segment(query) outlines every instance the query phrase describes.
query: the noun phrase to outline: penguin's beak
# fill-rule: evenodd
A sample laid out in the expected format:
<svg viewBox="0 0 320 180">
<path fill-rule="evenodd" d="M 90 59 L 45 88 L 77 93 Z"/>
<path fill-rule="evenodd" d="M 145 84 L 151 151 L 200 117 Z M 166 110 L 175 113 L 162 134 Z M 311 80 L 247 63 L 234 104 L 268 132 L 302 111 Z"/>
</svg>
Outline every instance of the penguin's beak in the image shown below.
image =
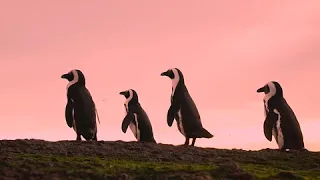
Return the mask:
<svg viewBox="0 0 320 180">
<path fill-rule="evenodd" d="M 64 74 L 60 77 L 63 79 L 67 79 L 69 75 L 70 74 Z"/>
<path fill-rule="evenodd" d="M 163 73 L 162 71 L 161 76 L 168 76 L 168 71 L 164 72 Z"/>
<path fill-rule="evenodd" d="M 257 92 L 258 93 L 265 92 L 265 87 L 262 87 L 258 89 Z"/>
<path fill-rule="evenodd" d="M 64 74 L 60 77 L 63 79 L 68 79 L 66 80 L 71 81 L 73 79 L 73 75 L 69 73 L 68 74 Z"/>
<path fill-rule="evenodd" d="M 125 96 L 126 95 L 126 91 L 123 91 L 118 94 L 123 95 Z"/>
<path fill-rule="evenodd" d="M 168 69 L 168 71 L 161 73 L 160 76 L 168 76 L 169 78 L 170 74 L 170 71 Z"/>
</svg>

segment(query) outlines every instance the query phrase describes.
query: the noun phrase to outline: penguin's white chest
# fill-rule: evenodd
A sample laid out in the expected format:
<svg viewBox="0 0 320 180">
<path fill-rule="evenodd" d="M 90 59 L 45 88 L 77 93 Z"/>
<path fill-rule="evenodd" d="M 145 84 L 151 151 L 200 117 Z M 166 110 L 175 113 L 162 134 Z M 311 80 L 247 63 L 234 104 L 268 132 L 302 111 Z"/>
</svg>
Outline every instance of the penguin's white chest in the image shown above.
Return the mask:
<svg viewBox="0 0 320 180">
<path fill-rule="evenodd" d="M 138 114 L 134 113 L 134 120 L 136 124 L 135 124 L 132 122 L 130 122 L 129 127 L 135 137 L 139 142 L 140 138 L 140 131 L 138 125 L 137 115 Z M 127 102 L 124 104 L 125 108 L 125 114 L 127 114 L 128 110 L 129 112 L 128 102 Z"/>
<path fill-rule="evenodd" d="M 278 118 L 276 122 L 276 126 L 274 128 L 273 126 L 272 133 L 278 145 L 279 149 L 281 149 L 283 147 L 284 143 L 284 139 L 281 126 L 280 127 L 281 123 L 281 116 L 279 112 L 275 109 L 274 108 L 274 112 L 278 115 Z"/>
<path fill-rule="evenodd" d="M 173 69 L 174 77 L 175 77 L 172 81 L 172 89 L 171 100 L 175 94 L 176 89 L 180 79 L 179 75 L 176 69 Z M 182 135 L 186 136 L 183 125 L 182 120 L 183 122 L 183 118 L 181 112 L 181 108 L 180 108 L 177 113 L 178 117 L 177 122 L 178 129 Z"/>
<path fill-rule="evenodd" d="M 178 117 L 177 123 L 178 127 L 178 130 L 185 136 L 186 136 L 182 122 L 183 118 L 182 119 L 181 109 L 179 109 L 178 113 L 177 111 Z"/>
<path fill-rule="evenodd" d="M 183 121 L 182 113 L 181 112 L 181 108 L 177 111 L 178 119 L 176 119 L 177 121 L 177 125 L 178 129 L 182 135 L 186 136 L 183 125 L 182 121 Z M 174 98 L 172 96 L 174 95 L 172 95 L 171 98 Z"/>
<path fill-rule="evenodd" d="M 72 125 L 75 132 L 77 132 L 75 119 L 73 119 L 73 125 Z"/>
<path fill-rule="evenodd" d="M 276 113 L 278 118 L 276 122 L 276 126 L 272 128 L 272 134 L 274 137 L 278 145 L 279 149 L 281 149 L 283 147 L 284 143 L 284 139 L 282 130 L 281 125 L 281 116 L 280 112 L 276 109 L 273 109 L 274 113 Z M 268 83 L 269 89 L 270 87 L 270 91 L 269 93 L 265 95 L 264 100 L 263 98 L 265 108 L 268 113 L 269 111 L 268 103 L 272 96 L 274 96 L 276 92 L 276 90 L 273 83 Z M 267 116 L 266 113 L 265 111 L 265 116 Z"/>
<path fill-rule="evenodd" d="M 72 126 L 75 132 L 77 133 L 76 123 L 74 117 L 73 118 Z M 74 114 L 74 110 L 73 108 L 73 113 L 71 114 Z"/>
<path fill-rule="evenodd" d="M 129 125 L 129 126 L 132 132 L 138 141 L 140 140 L 140 131 L 138 126 L 137 115 L 138 114 L 134 113 L 134 120 L 136 124 L 136 126 L 132 121 Z"/>
</svg>

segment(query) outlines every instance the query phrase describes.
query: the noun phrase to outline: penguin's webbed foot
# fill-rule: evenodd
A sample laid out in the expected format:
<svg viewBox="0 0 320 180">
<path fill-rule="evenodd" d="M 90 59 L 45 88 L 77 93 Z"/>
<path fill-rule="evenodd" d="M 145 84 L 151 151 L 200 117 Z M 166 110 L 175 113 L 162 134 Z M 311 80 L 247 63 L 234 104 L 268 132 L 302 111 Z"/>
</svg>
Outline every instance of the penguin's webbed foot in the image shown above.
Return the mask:
<svg viewBox="0 0 320 180">
<path fill-rule="evenodd" d="M 76 141 L 81 141 L 81 136 L 79 135 L 77 135 Z"/>
<path fill-rule="evenodd" d="M 97 133 L 96 133 L 93 138 L 92 141 L 97 141 Z"/>
<path fill-rule="evenodd" d="M 195 146 L 195 144 L 196 138 L 194 138 L 193 137 L 191 146 Z"/>
<path fill-rule="evenodd" d="M 186 146 L 190 145 L 189 144 L 189 138 L 186 138 L 186 140 L 184 144 Z"/>
</svg>

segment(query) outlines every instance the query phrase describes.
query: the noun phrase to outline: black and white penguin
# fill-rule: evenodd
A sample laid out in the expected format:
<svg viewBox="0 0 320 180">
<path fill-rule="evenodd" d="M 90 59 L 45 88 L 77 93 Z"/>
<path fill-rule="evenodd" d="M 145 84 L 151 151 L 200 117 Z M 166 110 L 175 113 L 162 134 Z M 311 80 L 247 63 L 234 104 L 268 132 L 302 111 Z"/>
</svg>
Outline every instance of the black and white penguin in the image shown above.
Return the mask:
<svg viewBox="0 0 320 180">
<path fill-rule="evenodd" d="M 269 81 L 266 85 L 262 87 L 257 90 L 258 93 L 263 92 L 265 93 L 264 100 L 263 98 L 265 111 L 264 131 L 265 137 L 270 141 L 272 141 L 272 135 L 273 135 L 278 145 L 280 151 L 287 151 L 291 149 L 294 150 L 300 150 L 304 149 L 304 143 L 303 136 L 301 131 L 300 126 L 295 114 L 284 98 L 282 88 L 279 83 L 274 81 Z"/>
<path fill-rule="evenodd" d="M 176 120 L 178 129 L 181 133 L 186 138 L 185 145 L 189 145 L 189 138 L 193 138 L 191 146 L 194 146 L 196 138 L 211 138 L 214 136 L 209 132 L 203 128 L 198 110 L 188 91 L 184 81 L 184 77 L 181 71 L 177 68 L 167 70 L 166 72 L 161 73 L 161 76 L 165 76 L 169 77 L 172 81 L 171 105 L 168 111 L 167 116 L 167 122 L 169 127 L 171 127 L 175 118 Z"/>
<path fill-rule="evenodd" d="M 154 139 L 152 126 L 151 124 L 148 116 L 140 104 L 138 98 L 138 96 L 135 90 L 131 89 L 125 91 L 123 91 L 118 94 L 125 96 L 126 100 L 124 104 L 126 115 L 122 123 L 122 129 L 123 133 L 126 133 L 128 126 L 129 126 L 135 137 L 139 142 L 151 142 L 156 143 L 155 139 Z"/>
<path fill-rule="evenodd" d="M 61 78 L 69 80 L 67 87 L 67 104 L 65 110 L 65 116 L 67 124 L 71 129 L 72 126 L 75 132 L 76 132 L 77 136 L 76 140 L 81 140 L 81 136 L 87 140 L 97 141 L 97 134 L 96 113 L 96 109 L 95 104 L 90 93 L 86 87 L 86 83 L 85 78 L 83 74 L 80 70 L 74 69 L 68 73 L 61 76 Z"/>
</svg>

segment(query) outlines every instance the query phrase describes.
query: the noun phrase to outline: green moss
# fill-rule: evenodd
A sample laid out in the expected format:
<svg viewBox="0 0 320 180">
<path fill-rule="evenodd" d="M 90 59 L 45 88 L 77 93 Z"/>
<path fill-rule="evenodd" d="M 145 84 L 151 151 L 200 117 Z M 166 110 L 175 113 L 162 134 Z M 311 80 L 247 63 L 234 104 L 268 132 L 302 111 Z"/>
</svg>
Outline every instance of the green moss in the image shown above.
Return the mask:
<svg viewBox="0 0 320 180">
<path fill-rule="evenodd" d="M 210 175 L 214 178 L 218 178 L 222 176 L 228 175 L 228 172 L 224 173 L 218 173 L 218 167 L 221 168 L 220 163 L 202 164 L 198 164 L 178 163 L 170 162 L 134 161 L 122 160 L 114 158 L 95 157 L 85 156 L 68 156 L 44 154 L 40 155 L 34 154 L 14 154 L 9 162 L 2 166 L 9 166 L 14 167 L 17 169 L 34 169 L 46 173 L 62 173 L 67 175 L 72 175 L 82 173 L 89 174 L 95 177 L 104 177 L 106 174 L 115 176 L 124 173 L 134 176 L 151 176 L 163 173 L 173 173 L 186 172 L 190 173 L 203 172 Z M 280 173 L 281 172 L 290 172 L 298 177 L 305 179 L 320 179 L 320 173 L 319 169 L 309 170 L 299 170 L 297 165 L 295 169 L 290 165 L 291 161 L 279 161 L 278 163 L 266 164 L 242 163 L 238 163 L 240 169 L 247 173 L 251 174 L 258 179 L 267 179 Z M 227 166 L 225 169 L 229 169 Z"/>
<path fill-rule="evenodd" d="M 271 176 L 275 175 L 280 172 L 278 171 L 280 170 L 271 167 L 269 166 L 254 164 L 239 164 L 239 166 L 245 171 L 254 174 L 256 177 L 261 179 L 270 177 Z"/>
<path fill-rule="evenodd" d="M 120 173 L 126 173 L 136 175 L 151 175 L 156 173 L 167 172 L 173 172 L 190 171 L 194 172 L 209 171 L 213 170 L 216 166 L 212 165 L 187 164 L 175 163 L 163 163 L 132 161 L 114 159 L 110 159 L 97 157 L 73 156 L 42 155 L 26 154 L 19 154 L 15 156 L 16 160 L 14 162 L 16 166 L 22 164 L 26 162 L 30 165 L 36 166 L 38 170 L 49 172 L 56 171 L 67 171 L 67 173 L 75 173 L 83 171 L 93 171 L 99 174 L 105 174 L 116 175 Z"/>
<path fill-rule="evenodd" d="M 288 166 L 286 165 L 282 165 L 280 164 L 276 166 L 269 166 L 257 164 L 240 164 L 239 166 L 245 171 L 255 175 L 258 179 L 267 179 L 272 176 L 274 176 L 280 173 L 281 172 L 289 172 L 298 177 L 300 177 L 304 179 L 320 179 L 320 171 L 319 169 L 309 170 L 300 170 L 296 169 L 284 168 L 282 168 Z"/>
</svg>

